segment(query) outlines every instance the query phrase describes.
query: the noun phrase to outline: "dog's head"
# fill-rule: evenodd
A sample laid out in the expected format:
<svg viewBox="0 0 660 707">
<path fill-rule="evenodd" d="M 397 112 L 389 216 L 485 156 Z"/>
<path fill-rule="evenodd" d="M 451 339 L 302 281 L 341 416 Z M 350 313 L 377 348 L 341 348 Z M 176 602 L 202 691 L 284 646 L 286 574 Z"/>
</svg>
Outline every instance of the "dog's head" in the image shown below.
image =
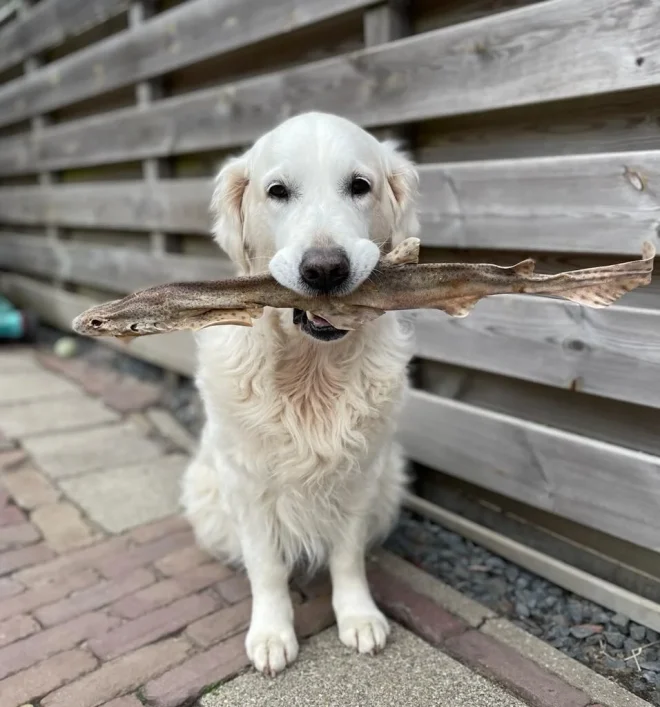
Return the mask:
<svg viewBox="0 0 660 707">
<path fill-rule="evenodd" d="M 407 237 L 416 235 L 419 229 L 414 203 L 418 181 L 417 170 L 392 141 L 379 141 L 355 124 L 338 116 L 322 113 L 306 113 L 289 119 L 259 139 L 247 152 L 226 162 L 217 176 L 211 207 L 214 220 L 213 232 L 216 240 L 243 274 L 268 271 L 283 285 L 303 295 L 351 293 L 371 274 L 381 254 Z M 294 319 L 308 335 L 325 341 L 339 338 L 346 333 L 332 328 L 321 318 L 310 319 L 304 312 L 295 311 Z"/>
</svg>

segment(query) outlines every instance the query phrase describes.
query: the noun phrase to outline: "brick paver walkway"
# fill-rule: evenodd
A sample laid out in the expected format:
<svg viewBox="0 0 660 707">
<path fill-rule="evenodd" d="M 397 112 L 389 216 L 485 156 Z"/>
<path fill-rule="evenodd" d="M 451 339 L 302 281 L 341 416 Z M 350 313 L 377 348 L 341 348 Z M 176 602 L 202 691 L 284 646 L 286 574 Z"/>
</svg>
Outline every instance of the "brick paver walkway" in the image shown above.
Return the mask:
<svg viewBox="0 0 660 707">
<path fill-rule="evenodd" d="M 0 707 L 178 707 L 182 705 L 304 705 L 329 707 L 400 706 L 407 696 L 417 695 L 421 706 L 472 707 L 642 707 L 647 704 L 398 558 L 379 553 L 369 561 L 369 579 L 377 602 L 396 623 L 389 655 L 379 662 L 353 656 L 326 629 L 334 623 L 327 579 L 318 578 L 304 584 L 291 581 L 298 635 L 303 639 L 316 636 L 284 678 L 267 684 L 257 675 L 246 675 L 196 701 L 212 687 L 248 669 L 244 645 L 251 604 L 248 580 L 196 548 L 190 527 L 178 514 L 178 483 L 193 441 L 159 403 L 159 388 L 76 360 L 63 360 L 14 347 L 0 350 Z M 352 695 L 337 696 L 334 680 L 356 686 Z M 377 689 L 359 692 L 378 679 Z"/>
<path fill-rule="evenodd" d="M 176 514 L 177 482 L 187 456 L 172 439 L 165 437 L 149 419 L 160 421 L 161 427 L 185 436 L 163 410 L 147 416 L 141 412 L 159 401 L 156 387 L 70 361 L 35 356 L 31 350 L 14 348 L 0 353 L 0 641 L 0 705 L 11 707 L 39 701 L 40 707 L 137 707 L 145 703 L 162 707 L 180 705 L 208 687 L 248 667 L 243 644 L 250 613 L 250 592 L 247 580 L 196 548 L 190 526 Z M 308 637 L 333 623 L 328 594 L 313 587 L 293 589 L 299 634 Z M 44 368 L 44 364 L 76 379 L 82 388 Z M 167 493 L 157 485 L 166 476 Z M 139 474 L 151 470 L 144 485 Z M 103 479 L 112 480 L 104 494 Z"/>
</svg>

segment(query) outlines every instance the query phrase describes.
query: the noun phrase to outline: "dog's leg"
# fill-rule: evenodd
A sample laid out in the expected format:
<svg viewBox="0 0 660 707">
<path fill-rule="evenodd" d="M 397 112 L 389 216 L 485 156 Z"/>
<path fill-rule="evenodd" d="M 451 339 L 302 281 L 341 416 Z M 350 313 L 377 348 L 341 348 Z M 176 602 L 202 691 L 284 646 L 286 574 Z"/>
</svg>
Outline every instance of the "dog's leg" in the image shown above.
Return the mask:
<svg viewBox="0 0 660 707">
<path fill-rule="evenodd" d="M 241 539 L 243 550 L 243 558 L 252 590 L 252 608 L 251 623 L 246 639 L 246 652 L 256 669 L 267 675 L 274 676 L 295 660 L 298 653 L 298 643 L 294 629 L 294 613 L 288 586 L 288 570 L 269 538 L 268 528 L 256 518 L 250 518 L 249 531 L 244 533 Z"/>
<path fill-rule="evenodd" d="M 332 602 L 337 622 L 340 640 L 347 646 L 356 650 L 360 653 L 375 653 L 384 647 L 390 630 L 388 622 L 373 600 L 367 583 L 365 563 L 366 531 L 366 518 L 353 518 L 346 531 L 336 543 L 330 555 L 330 571 L 332 583 Z"/>
</svg>

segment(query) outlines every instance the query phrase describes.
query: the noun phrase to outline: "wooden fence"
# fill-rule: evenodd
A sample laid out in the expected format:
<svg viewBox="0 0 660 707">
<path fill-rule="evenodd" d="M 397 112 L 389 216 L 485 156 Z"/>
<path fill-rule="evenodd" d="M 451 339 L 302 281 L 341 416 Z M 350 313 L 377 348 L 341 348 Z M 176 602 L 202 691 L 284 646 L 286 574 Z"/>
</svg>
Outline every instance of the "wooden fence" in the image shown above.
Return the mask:
<svg viewBox="0 0 660 707">
<path fill-rule="evenodd" d="M 283 118 L 310 109 L 338 112 L 379 134 L 392 131 L 405 137 L 421 168 L 424 260 L 484 260 L 508 264 L 535 254 L 541 270 L 602 264 L 640 255 L 643 240 L 658 239 L 660 215 L 660 3 L 636 0 L 425 0 L 414 2 L 359 0 L 198 0 L 159 3 L 118 0 L 43 0 L 24 9 L 0 31 L 0 259 L 2 289 L 18 302 L 37 308 L 47 320 L 64 328 L 89 303 L 166 280 L 223 276 L 232 270 L 208 237 L 210 184 L 221 157 L 247 145 Z M 429 312 L 417 322 L 421 382 L 403 419 L 402 437 L 412 460 L 650 550 L 660 550 L 660 290 L 656 282 L 606 310 L 591 310 L 555 300 L 513 296 L 486 300 L 465 320 Z M 134 354 L 188 375 L 193 368 L 192 341 L 186 334 L 137 340 L 131 347 Z"/>
</svg>

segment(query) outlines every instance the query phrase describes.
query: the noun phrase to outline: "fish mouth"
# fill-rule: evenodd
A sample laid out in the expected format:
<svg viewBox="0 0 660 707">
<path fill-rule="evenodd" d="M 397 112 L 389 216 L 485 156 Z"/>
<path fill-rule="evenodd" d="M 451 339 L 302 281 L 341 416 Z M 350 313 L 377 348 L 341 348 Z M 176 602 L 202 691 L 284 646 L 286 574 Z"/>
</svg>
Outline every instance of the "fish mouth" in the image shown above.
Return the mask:
<svg viewBox="0 0 660 707">
<path fill-rule="evenodd" d="M 300 328 L 302 332 L 319 341 L 326 342 L 336 341 L 346 336 L 349 332 L 346 330 L 336 328 L 323 318 L 300 309 L 293 309 L 293 323 Z"/>
</svg>

